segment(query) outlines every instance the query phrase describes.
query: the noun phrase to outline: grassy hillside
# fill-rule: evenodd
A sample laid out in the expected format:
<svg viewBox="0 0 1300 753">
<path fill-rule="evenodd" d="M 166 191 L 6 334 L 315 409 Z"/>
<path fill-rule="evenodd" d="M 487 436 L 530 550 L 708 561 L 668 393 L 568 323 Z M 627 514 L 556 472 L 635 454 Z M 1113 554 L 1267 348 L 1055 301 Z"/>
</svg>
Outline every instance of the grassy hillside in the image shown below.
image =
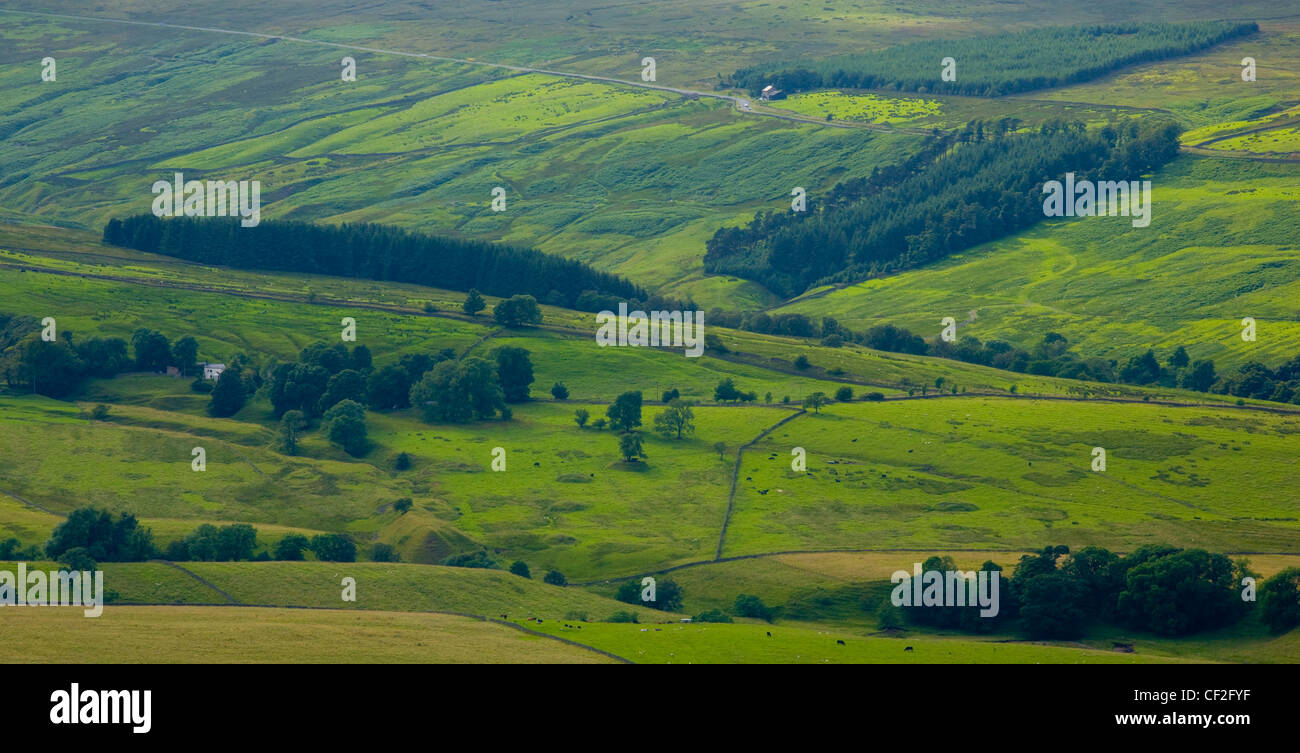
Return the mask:
<svg viewBox="0 0 1300 753">
<path fill-rule="evenodd" d="M 377 222 L 438 235 L 511 243 L 577 259 L 703 309 L 830 318 L 857 332 L 888 323 L 932 339 L 951 316 L 962 334 L 1031 348 L 1055 331 L 1077 355 L 1124 361 L 1151 348 L 1163 364 L 1178 345 L 1226 373 L 1255 360 L 1274 366 L 1300 354 L 1299 98 L 1300 24 L 1271 2 L 1199 0 L 973 3 L 860 0 L 667 0 L 653 4 L 500 0 L 432 12 L 420 2 L 177 3 L 127 0 L 102 8 L 51 0 L 36 14 L 0 0 L 0 314 L 54 319 L 63 338 L 124 337 L 143 327 L 198 341 L 198 360 L 231 363 L 242 353 L 263 378 L 313 343 L 338 344 L 341 319 L 352 316 L 377 369 L 449 348 L 460 360 L 510 346 L 530 351 L 531 400 L 510 404 L 510 419 L 428 424 L 417 409 L 365 412 L 369 448 L 350 456 L 314 420 L 287 455 L 267 384 L 229 418 L 215 418 L 190 380 L 140 372 L 84 381 L 64 401 L 28 394 L 20 356 L 61 346 L 6 349 L 0 377 L 0 538 L 39 548 L 69 512 L 88 505 L 137 516 L 162 547 L 206 524 L 252 523 L 261 554 L 289 535 L 346 534 L 361 561 L 101 562 L 115 601 L 97 621 L 71 609 L 0 610 L 0 662 L 206 662 L 1083 663 L 1300 662 L 1300 633 L 1269 634 L 1255 607 L 1235 626 L 1172 639 L 1127 628 L 1138 620 L 1089 622 L 1079 641 L 1030 642 L 1028 617 L 981 635 L 881 622 L 891 574 L 937 554 L 971 569 L 990 559 L 1008 569 L 1043 545 L 1102 546 L 1121 554 L 1155 543 L 1227 553 L 1267 578 L 1300 559 L 1298 406 L 1176 389 L 1065 380 L 826 341 L 707 326 L 712 346 L 698 359 L 671 348 L 597 347 L 595 314 L 543 305 L 541 326 L 498 327 L 493 295 L 477 317 L 461 312 L 466 293 L 400 283 L 204 266 L 100 243 L 107 218 L 148 211 L 157 178 L 261 180 L 263 217 L 323 223 Z M 796 185 L 813 197 L 912 156 L 938 132 L 1009 126 L 1011 140 L 1061 120 L 1097 128 L 1133 121 L 1180 123 L 1182 155 L 1154 173 L 1151 226 L 1105 217 L 1055 220 L 902 274 L 786 299 L 752 281 L 703 271 L 706 241 L 764 210 L 787 212 Z M 767 103 L 723 85 L 722 75 L 770 60 L 899 55 L 898 45 L 922 41 L 938 60 L 945 48 L 1002 54 L 981 37 L 1073 24 L 1223 20 L 1260 21 L 1259 33 L 1176 59 L 1124 67 L 1084 83 L 996 98 L 838 88 Z M 575 410 L 599 419 L 622 392 L 641 390 L 645 462 L 624 462 L 615 432 L 574 422 Z M 647 573 L 682 587 L 681 608 L 669 614 L 615 600 L 620 586 Z M 653 430 L 664 392 L 694 401 L 694 429 L 678 441 Z M 742 593 L 777 609 L 774 622 L 682 623 L 710 609 L 732 614 Z M 481 551 L 503 568 L 522 560 L 532 573 L 441 566 L 449 556 Z M 1008 209 L 995 187 L 969 199 L 981 218 Z M 713 391 L 726 378 L 756 401 L 719 405 Z M 41 81 L 39 60 L 57 58 L 58 81 Z M 357 81 L 340 81 L 342 56 L 357 59 Z M 1257 59 L 1258 81 L 1241 81 L 1241 58 Z M 1258 321 L 1258 341 L 1240 340 L 1242 317 Z M 805 410 L 806 395 L 853 393 Z M 495 186 L 506 189 L 507 211 L 489 208 Z M 656 58 L 656 80 L 641 80 L 643 56 Z M 191 470 L 192 448 L 205 448 L 207 470 Z M 343 579 L 356 579 L 356 601 L 342 601 Z M 604 622 L 622 610 L 636 613 L 639 623 Z M 1091 470 L 1095 447 L 1106 450 L 1106 470 Z M 566 588 L 543 582 L 551 569 L 568 577 Z M 959 77 L 979 70 L 961 51 Z"/>
<path fill-rule="evenodd" d="M 1154 346 L 1163 357 L 1181 343 L 1194 358 L 1213 358 L 1220 369 L 1256 359 L 1275 365 L 1300 353 L 1300 328 L 1293 303 L 1300 294 L 1300 248 L 1294 229 L 1300 221 L 1300 199 L 1292 166 L 1190 157 L 1180 158 L 1152 177 L 1152 227 L 1135 228 L 1122 218 L 1099 217 L 1047 222 L 1026 232 L 969 251 L 927 268 L 806 297 L 776 310 L 833 316 L 852 328 L 865 328 L 884 320 L 932 337 L 945 315 L 965 322 L 959 334 L 1031 345 L 1051 330 L 1065 335 L 1079 353 L 1123 360 Z M 1256 342 L 1242 342 L 1240 319 L 1248 316 L 1257 319 L 1260 334 Z"/>
</svg>

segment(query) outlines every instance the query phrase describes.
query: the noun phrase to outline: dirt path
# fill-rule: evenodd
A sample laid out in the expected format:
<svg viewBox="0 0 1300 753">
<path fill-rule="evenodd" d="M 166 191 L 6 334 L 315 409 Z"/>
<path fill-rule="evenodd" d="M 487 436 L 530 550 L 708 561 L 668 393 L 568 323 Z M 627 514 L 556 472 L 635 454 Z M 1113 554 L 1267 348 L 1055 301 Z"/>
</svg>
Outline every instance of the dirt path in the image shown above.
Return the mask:
<svg viewBox="0 0 1300 753">
<path fill-rule="evenodd" d="M 0 494 L 12 498 L 29 507 L 46 513 L 60 517 L 67 517 L 66 514 L 56 512 L 10 492 L 0 490 Z"/>
</svg>

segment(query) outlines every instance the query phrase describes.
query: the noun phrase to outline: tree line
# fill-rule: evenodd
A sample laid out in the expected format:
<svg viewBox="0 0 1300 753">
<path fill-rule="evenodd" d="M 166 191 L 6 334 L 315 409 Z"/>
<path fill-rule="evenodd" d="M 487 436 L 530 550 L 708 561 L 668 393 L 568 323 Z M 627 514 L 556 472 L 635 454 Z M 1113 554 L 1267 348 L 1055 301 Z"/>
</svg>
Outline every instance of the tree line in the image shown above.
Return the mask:
<svg viewBox="0 0 1300 753">
<path fill-rule="evenodd" d="M 1032 639 L 1078 640 L 1091 625 L 1108 624 L 1175 637 L 1234 625 L 1249 613 L 1253 600 L 1260 601 L 1262 622 L 1278 633 L 1300 625 L 1300 569 L 1290 568 L 1263 582 L 1257 589 L 1243 582 L 1245 578 L 1257 578 L 1245 561 L 1234 561 L 1225 555 L 1164 545 L 1144 545 L 1124 557 L 1092 545 L 1072 553 L 1067 546 L 1050 546 L 1032 555 L 1022 555 L 1010 579 L 1001 579 L 998 615 L 981 618 L 978 606 L 895 606 L 887 600 L 879 608 L 882 627 L 896 628 L 906 624 L 980 632 L 1016 629 Z M 946 572 L 957 570 L 950 556 L 927 558 L 922 570 Z M 979 570 L 1003 572 L 1000 566 L 988 560 Z"/>
<path fill-rule="evenodd" d="M 103 232 L 103 242 L 201 263 L 248 269 L 270 270 L 411 283 L 460 291 L 479 290 L 502 298 L 524 293 L 551 305 L 572 307 L 587 290 L 628 299 L 647 299 L 646 291 L 619 276 L 600 272 L 583 263 L 534 250 L 492 243 L 414 233 L 390 226 L 368 223 L 330 226 L 291 221 L 267 220 L 252 228 L 244 228 L 231 218 L 180 217 L 163 220 L 149 213 L 108 221 Z"/>
<path fill-rule="evenodd" d="M 839 183 L 823 201 L 809 199 L 806 212 L 761 210 L 748 225 L 719 229 L 706 244 L 705 269 L 714 274 L 732 274 L 752 279 L 788 298 L 816 285 L 855 282 L 919 266 L 1029 227 L 1044 218 L 1042 185 L 1071 171 L 1080 180 L 1129 180 L 1159 167 L 1178 155 L 1178 125 L 1165 121 L 1132 121 L 1090 130 L 1082 123 L 1045 123 L 1038 132 L 1021 134 L 972 129 L 969 143 L 957 143 L 927 164 L 910 164 L 914 169 L 875 170 L 869 178 Z M 946 145 L 955 137 L 941 136 L 939 142 Z"/>
<path fill-rule="evenodd" d="M 1073 84 L 1098 78 L 1122 67 L 1195 53 L 1227 40 L 1258 32 L 1258 24 L 1213 21 L 1185 23 L 1136 23 L 1042 28 L 1019 32 L 961 39 L 915 42 L 881 50 L 802 61 L 775 61 L 738 70 L 720 82 L 726 87 L 746 89 L 755 97 L 769 84 L 790 93 L 825 88 L 851 88 L 990 97 Z M 943 81 L 940 62 L 950 57 L 955 61 L 954 80 Z"/>
<path fill-rule="evenodd" d="M 357 550 L 355 542 L 347 535 L 330 533 L 318 534 L 310 538 L 300 534 L 289 534 L 281 538 L 273 548 L 263 549 L 259 546 L 256 529 L 246 522 L 223 525 L 202 524 L 189 534 L 160 548 L 155 544 L 151 529 L 141 526 L 135 516 L 129 513 L 118 514 L 92 507 L 83 507 L 72 511 L 65 520 L 55 527 L 49 539 L 43 546 L 21 549 L 17 538 L 0 542 L 0 561 L 13 557 L 33 559 L 43 555 L 76 570 L 95 570 L 100 562 L 140 562 L 161 557 L 173 561 L 300 561 L 305 559 L 304 551 L 312 551 L 320 561 L 355 562 Z M 388 545 L 376 545 L 371 552 L 373 561 L 393 561 L 396 555 Z"/>
<path fill-rule="evenodd" d="M 55 340 L 47 341 L 41 337 L 41 327 L 33 317 L 0 313 L 0 364 L 7 386 L 58 399 L 74 393 L 86 378 L 110 378 L 118 374 L 133 371 L 161 373 L 171 366 L 177 368 L 183 376 L 194 374 L 197 366 L 198 344 L 194 337 L 184 336 L 173 343 L 160 333 L 141 327 L 132 334 L 129 345 L 125 339 L 113 337 L 97 337 L 79 341 L 72 330 L 60 329 Z"/>
</svg>

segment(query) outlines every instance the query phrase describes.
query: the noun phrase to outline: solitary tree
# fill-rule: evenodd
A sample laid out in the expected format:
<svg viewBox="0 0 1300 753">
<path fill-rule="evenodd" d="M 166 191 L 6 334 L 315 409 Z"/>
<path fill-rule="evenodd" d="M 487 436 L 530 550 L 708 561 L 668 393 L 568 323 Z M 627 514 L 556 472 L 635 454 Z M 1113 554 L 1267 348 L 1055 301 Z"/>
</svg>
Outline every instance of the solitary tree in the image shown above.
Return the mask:
<svg viewBox="0 0 1300 753">
<path fill-rule="evenodd" d="M 227 417 L 232 416 L 242 408 L 246 398 L 241 373 L 235 369 L 225 369 L 218 378 L 216 387 L 212 390 L 209 413 L 216 417 Z"/>
<path fill-rule="evenodd" d="M 655 416 L 654 423 L 655 430 L 667 437 L 675 435 L 678 440 L 682 439 L 683 434 L 692 434 L 695 428 L 693 422 L 694 414 L 690 403 L 677 399 L 673 399 L 664 410 Z"/>
<path fill-rule="evenodd" d="M 726 442 L 721 441 L 714 443 L 713 448 L 718 455 L 720 460 L 725 459 L 725 454 L 727 450 L 727 446 Z"/>
<path fill-rule="evenodd" d="M 172 348 L 172 356 L 176 366 L 180 369 L 183 376 L 192 373 L 196 364 L 198 347 L 197 341 L 192 336 L 185 336 L 176 341 Z"/>
<path fill-rule="evenodd" d="M 280 428 L 281 444 L 284 453 L 290 455 L 296 454 L 298 447 L 298 435 L 300 430 L 305 424 L 304 417 L 301 411 L 295 410 L 289 410 L 283 415 Z"/>
<path fill-rule="evenodd" d="M 552 396 L 557 400 L 566 400 L 569 396 L 569 392 L 567 388 L 563 383 L 564 382 L 557 381 L 551 389 Z"/>
<path fill-rule="evenodd" d="M 584 427 L 588 420 L 590 415 L 586 409 L 576 409 L 574 418 L 575 422 L 580 428 Z"/>
<path fill-rule="evenodd" d="M 642 449 L 643 440 L 640 432 L 629 431 L 619 435 L 619 449 L 626 462 L 637 462 L 638 458 L 642 458 L 646 457 Z"/>
<path fill-rule="evenodd" d="M 326 412 L 323 421 L 328 438 L 331 442 L 340 446 L 350 455 L 357 456 L 364 454 L 368 446 L 364 409 L 360 404 L 350 400 L 343 400 Z"/>
<path fill-rule="evenodd" d="M 493 317 L 498 324 L 508 327 L 516 327 L 528 324 L 539 324 L 542 320 L 542 313 L 535 298 L 530 295 L 523 294 L 514 296 L 497 304 L 494 308 Z"/>
<path fill-rule="evenodd" d="M 529 400 L 529 387 L 534 380 L 533 366 L 529 358 L 530 352 L 526 349 L 515 347 L 503 347 L 493 350 L 493 356 L 497 364 L 498 380 L 506 402 L 522 402 Z"/>
<path fill-rule="evenodd" d="M 471 316 L 475 316 L 486 307 L 486 303 L 480 294 L 476 289 L 471 289 L 462 305 L 463 312 Z"/>
<path fill-rule="evenodd" d="M 822 408 L 829 404 L 829 400 L 823 392 L 814 392 L 806 397 L 803 403 L 804 409 L 812 409 L 815 413 L 819 413 Z"/>
<path fill-rule="evenodd" d="M 608 407 L 606 412 L 611 428 L 616 431 L 630 431 L 641 426 L 642 393 L 638 391 L 630 391 L 623 393 L 616 398 L 615 402 Z"/>
</svg>

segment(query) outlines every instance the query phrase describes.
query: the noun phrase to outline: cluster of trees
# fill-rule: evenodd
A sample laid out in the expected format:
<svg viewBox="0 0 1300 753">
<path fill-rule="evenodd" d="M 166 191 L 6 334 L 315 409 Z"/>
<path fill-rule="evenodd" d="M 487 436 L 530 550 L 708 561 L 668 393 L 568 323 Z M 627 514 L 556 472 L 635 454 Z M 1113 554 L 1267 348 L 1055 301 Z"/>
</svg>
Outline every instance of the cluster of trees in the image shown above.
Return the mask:
<svg viewBox="0 0 1300 753">
<path fill-rule="evenodd" d="M 1191 23 L 1139 23 L 1047 28 L 964 39 L 916 42 L 877 51 L 829 57 L 821 60 L 790 63 L 777 62 L 739 70 L 723 81 L 724 85 L 749 90 L 755 97 L 769 83 L 790 93 L 821 88 L 865 88 L 975 96 L 994 96 L 1068 85 L 1094 79 L 1122 67 L 1194 53 L 1224 41 L 1259 31 L 1256 23 L 1199 22 Z M 955 81 L 941 80 L 941 60 L 952 56 L 957 64 Z"/>
<path fill-rule="evenodd" d="M 1236 372 L 1226 374 L 1214 382 L 1213 392 L 1241 397 L 1284 402 L 1300 405 L 1300 356 L 1297 356 L 1274 370 L 1259 362 L 1251 362 L 1241 365 Z M 1210 375 L 1213 376 L 1213 362 L 1210 361 Z M 1197 364 L 1206 363 L 1198 360 Z"/>
<path fill-rule="evenodd" d="M 97 562 L 134 562 L 147 560 L 156 556 L 151 529 L 140 527 L 134 516 L 128 513 L 116 516 L 110 512 L 87 507 L 74 510 L 63 522 L 56 526 L 44 548 L 46 555 L 52 560 L 66 562 L 75 569 L 93 569 Z M 90 567 L 78 567 L 88 561 Z"/>
<path fill-rule="evenodd" d="M 627 580 L 620 584 L 615 596 L 616 600 L 627 604 L 640 605 L 662 611 L 673 612 L 681 609 L 685 591 L 671 579 L 656 580 L 653 599 L 642 600 L 642 597 L 646 592 L 639 579 Z"/>
<path fill-rule="evenodd" d="M 257 532 L 251 524 L 241 523 L 218 526 L 203 523 L 186 537 L 171 542 L 161 550 L 154 544 L 152 531 L 139 525 L 135 517 L 127 512 L 120 515 L 90 507 L 76 509 L 54 529 L 42 550 L 50 559 L 66 563 L 74 569 L 96 569 L 99 562 L 137 562 L 162 557 L 174 561 L 304 560 L 304 550 L 312 550 L 321 561 L 355 561 L 356 546 L 352 539 L 342 534 L 319 534 L 310 539 L 298 534 L 287 535 L 278 542 L 273 552 L 258 551 Z M 22 550 L 16 538 L 0 542 L 0 561 L 12 557 L 35 558 L 41 554 L 37 549 Z M 376 546 L 379 556 L 392 555 L 391 548 Z M 376 558 L 372 556 L 375 561 L 396 561 Z"/>
<path fill-rule="evenodd" d="M 116 337 L 99 337 L 78 341 L 71 330 L 61 329 L 53 341 L 42 340 L 40 325 L 34 317 L 0 314 L 0 356 L 8 386 L 55 398 L 63 398 L 75 392 L 85 378 L 109 378 L 128 371 L 163 372 L 169 367 L 177 367 L 185 376 L 194 373 L 197 365 L 198 343 L 193 337 L 185 336 L 172 343 L 161 333 L 143 328 L 136 329 L 131 338 L 129 352 L 127 341 Z"/>
<path fill-rule="evenodd" d="M 719 229 L 708 242 L 704 265 L 709 272 L 738 275 L 757 281 L 788 298 L 812 286 L 837 282 L 854 282 L 921 265 L 1028 227 L 1044 217 L 1042 183 L 1071 171 L 1081 180 L 1127 180 L 1159 167 L 1179 153 L 1177 124 L 1142 120 L 1088 130 L 1083 123 L 1045 124 L 1038 133 L 996 137 L 950 149 L 922 169 L 905 174 L 876 175 L 859 183 L 841 185 L 823 202 L 810 202 L 806 212 L 762 211 L 746 226 Z"/>
<path fill-rule="evenodd" d="M 1148 545 L 1122 557 L 1100 547 L 1087 547 L 1071 554 L 1067 546 L 1048 546 L 1037 554 L 1022 556 L 1011 578 L 1000 581 L 998 614 L 994 617 L 979 617 L 980 606 L 923 606 L 895 607 L 887 602 L 882 609 L 882 620 L 897 627 L 899 612 L 911 624 L 985 632 L 1014 626 L 1033 639 L 1078 639 L 1092 622 L 1108 623 L 1165 635 L 1183 635 L 1232 625 L 1246 615 L 1250 604 L 1243 599 L 1243 579 L 1251 573 L 1225 555 L 1161 545 Z M 951 558 L 935 556 L 923 563 L 923 571 L 957 571 Z M 1276 585 L 1280 605 L 1288 592 L 1294 603 L 1297 593 Z M 1003 571 L 995 562 L 987 561 L 980 571 Z"/>
<path fill-rule="evenodd" d="M 330 440 L 355 456 L 367 452 L 365 409 L 385 411 L 418 406 L 425 421 L 458 423 L 492 418 L 499 413 L 504 420 L 511 416 L 506 403 L 527 401 L 534 376 L 529 350 L 507 346 L 493 350 L 489 359 L 474 357 L 457 360 L 455 352 L 447 347 L 433 354 L 407 353 L 396 364 L 374 369 L 366 346 L 355 346 L 350 354 L 341 343 L 330 346 L 315 344 L 304 349 L 295 363 L 278 364 L 269 372 L 268 395 L 277 418 L 281 420 L 282 449 L 290 453 L 296 451 L 298 434 L 316 418 L 322 418 L 322 427 Z"/>
<path fill-rule="evenodd" d="M 1163 363 L 1153 349 L 1131 357 L 1122 365 L 1116 360 L 1097 357 L 1083 358 L 1069 349 L 1070 343 L 1064 336 L 1054 332 L 1047 333 L 1040 342 L 1028 350 L 997 340 L 982 342 L 973 336 L 963 336 L 954 344 L 935 338 L 928 341 L 903 328 L 883 324 L 861 333 L 852 332 L 829 318 L 823 320 L 823 331 L 833 331 L 844 341 L 855 342 L 877 350 L 948 358 L 1027 374 L 1110 383 L 1160 386 L 1295 404 L 1300 404 L 1300 355 L 1274 369 L 1258 362 L 1245 363 L 1234 372 L 1219 374 L 1212 359 L 1191 359 L 1185 347 L 1180 345 L 1168 353 Z"/>
<path fill-rule="evenodd" d="M 234 218 L 179 217 L 163 220 L 149 213 L 109 221 L 103 231 L 103 242 L 203 263 L 250 269 L 274 270 L 413 283 L 461 291 L 475 289 L 504 298 L 524 292 L 553 305 L 572 306 L 583 292 L 590 291 L 627 298 L 646 299 L 645 291 L 620 277 L 597 271 L 583 263 L 531 250 L 484 242 L 418 234 L 380 224 L 349 224 L 326 226 L 290 221 L 263 221 L 253 228 L 242 228 Z"/>
<path fill-rule="evenodd" d="M 500 413 L 502 420 L 509 420 L 511 413 L 506 403 L 527 402 L 531 383 L 535 380 L 529 350 L 515 347 L 501 347 L 492 351 L 488 359 L 474 357 L 440 362 L 421 377 L 409 390 L 408 403 L 420 407 L 424 420 L 431 422 L 463 423 L 472 420 L 487 420 Z"/>
<path fill-rule="evenodd" d="M 267 370 L 266 389 L 275 417 L 281 421 L 281 450 L 289 454 L 297 453 L 299 435 L 317 418 L 321 419 L 321 427 L 329 440 L 354 456 L 363 455 L 369 448 L 364 407 L 370 398 L 369 386 L 376 378 L 369 349 L 362 345 L 354 346 L 350 352 L 341 342 L 331 345 L 316 342 L 302 349 L 296 362 L 274 364 Z M 221 375 L 213 395 L 214 405 L 230 367 Z"/>
<path fill-rule="evenodd" d="M 440 563 L 444 566 L 489 569 L 502 569 L 501 564 L 485 550 L 480 549 L 449 556 Z M 543 577 L 543 582 L 551 585 L 566 586 L 567 580 L 563 573 L 557 570 L 548 570 Z M 516 560 L 509 566 L 509 572 L 520 577 L 531 579 L 530 569 L 524 561 Z"/>
</svg>

